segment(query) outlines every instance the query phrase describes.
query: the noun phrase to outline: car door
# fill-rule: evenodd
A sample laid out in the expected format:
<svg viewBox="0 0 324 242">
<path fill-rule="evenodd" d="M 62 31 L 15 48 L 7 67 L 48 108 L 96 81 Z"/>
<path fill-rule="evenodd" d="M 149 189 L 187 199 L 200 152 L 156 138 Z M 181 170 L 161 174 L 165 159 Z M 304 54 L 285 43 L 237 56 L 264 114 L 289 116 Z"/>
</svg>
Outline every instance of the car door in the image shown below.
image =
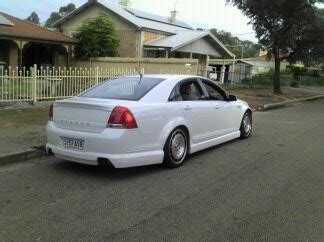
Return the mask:
<svg viewBox="0 0 324 242">
<path fill-rule="evenodd" d="M 190 134 L 191 138 L 194 143 L 202 142 L 209 139 L 213 134 L 213 121 L 211 118 L 211 114 L 212 108 L 211 103 L 207 100 L 204 92 L 202 88 L 196 79 L 189 79 L 179 83 L 177 86 L 177 91 L 179 94 L 179 99 L 177 100 L 187 121 Z"/>
<path fill-rule="evenodd" d="M 219 137 L 236 131 L 236 111 L 236 107 L 233 102 L 229 102 L 227 96 L 226 92 L 211 81 L 203 79 L 201 79 L 201 82 L 208 95 L 209 100 L 213 108 L 212 112 L 214 117 L 214 135 Z"/>
</svg>

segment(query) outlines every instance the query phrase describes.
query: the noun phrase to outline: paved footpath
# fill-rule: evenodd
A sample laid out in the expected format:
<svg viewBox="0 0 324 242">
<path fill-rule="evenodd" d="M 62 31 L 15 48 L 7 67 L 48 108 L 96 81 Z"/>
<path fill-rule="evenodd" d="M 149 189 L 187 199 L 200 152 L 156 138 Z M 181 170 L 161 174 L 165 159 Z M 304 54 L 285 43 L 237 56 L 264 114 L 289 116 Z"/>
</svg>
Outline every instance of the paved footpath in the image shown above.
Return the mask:
<svg viewBox="0 0 324 242">
<path fill-rule="evenodd" d="M 324 100 L 313 102 L 309 102 L 269 112 L 255 114 L 255 129 L 252 137 L 246 141 L 238 140 L 204 151 L 192 156 L 182 168 L 172 170 L 154 166 L 120 170 L 80 165 L 53 158 L 48 158 L 7 166 L 0 167 L 0 241 L 73 241 L 77 240 L 112 241 L 207 241 L 323 241 L 324 202 Z"/>
</svg>

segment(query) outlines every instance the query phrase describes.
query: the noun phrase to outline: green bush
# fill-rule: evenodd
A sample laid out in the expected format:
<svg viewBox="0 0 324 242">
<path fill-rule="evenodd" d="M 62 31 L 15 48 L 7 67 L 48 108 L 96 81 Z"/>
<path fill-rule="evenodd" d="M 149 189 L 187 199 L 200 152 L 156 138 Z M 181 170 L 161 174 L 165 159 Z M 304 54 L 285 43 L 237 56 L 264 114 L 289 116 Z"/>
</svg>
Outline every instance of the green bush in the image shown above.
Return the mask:
<svg viewBox="0 0 324 242">
<path fill-rule="evenodd" d="M 292 72 L 291 66 L 287 66 L 287 68 L 280 71 L 280 75 L 293 75 L 293 70 Z M 273 76 L 274 74 L 274 69 L 270 69 L 268 73 L 266 73 Z"/>
<path fill-rule="evenodd" d="M 324 86 L 324 76 L 323 76 L 319 79 L 318 84 L 318 85 L 323 86 Z"/>
<path fill-rule="evenodd" d="M 320 77 L 320 70 L 313 69 L 313 70 L 308 71 L 308 76 L 313 77 Z"/>
<path fill-rule="evenodd" d="M 291 69 L 289 70 L 291 70 L 294 77 L 307 76 L 307 72 L 308 72 L 307 68 L 303 67 L 299 67 L 293 66 L 289 68 Z"/>
<path fill-rule="evenodd" d="M 267 73 L 263 74 L 259 74 L 252 77 L 252 85 L 272 85 L 272 75 L 270 75 Z"/>
<path fill-rule="evenodd" d="M 73 37 L 79 40 L 79 44 L 75 47 L 74 52 L 76 57 L 80 58 L 99 57 L 113 57 L 117 56 L 117 49 L 119 45 L 119 42 L 116 30 L 113 22 L 108 15 L 102 14 L 94 18 L 86 19 L 77 30 Z"/>
<path fill-rule="evenodd" d="M 241 80 L 241 83 L 245 85 L 250 85 L 251 83 L 251 78 L 245 78 Z"/>
<path fill-rule="evenodd" d="M 299 88 L 299 83 L 297 81 L 293 81 L 292 83 L 291 81 L 291 87 L 295 88 Z"/>
<path fill-rule="evenodd" d="M 302 67 L 289 66 L 287 69 L 281 71 L 280 73 L 281 85 L 289 85 L 296 88 L 300 86 L 300 81 L 302 85 L 306 85 L 304 80 L 310 80 L 310 83 L 314 84 L 318 81 L 318 85 L 324 86 L 324 76 L 321 76 L 320 70 L 314 69 L 310 70 L 306 68 Z M 245 78 L 241 80 L 241 83 L 245 85 L 260 86 L 268 86 L 272 85 L 272 81 L 274 73 L 272 69 L 268 71 L 270 72 L 255 75 L 250 78 Z"/>
</svg>

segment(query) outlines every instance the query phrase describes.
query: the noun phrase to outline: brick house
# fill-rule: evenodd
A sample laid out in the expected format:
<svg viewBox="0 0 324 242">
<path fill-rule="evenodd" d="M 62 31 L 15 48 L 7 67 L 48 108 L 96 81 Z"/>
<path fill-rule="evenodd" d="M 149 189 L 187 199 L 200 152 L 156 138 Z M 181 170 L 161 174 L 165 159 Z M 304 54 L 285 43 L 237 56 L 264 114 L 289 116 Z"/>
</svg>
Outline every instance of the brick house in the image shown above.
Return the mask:
<svg viewBox="0 0 324 242">
<path fill-rule="evenodd" d="M 52 31 L 42 27 L 7 14 L 0 11 L 0 62 L 6 63 L 5 65 L 14 67 L 18 66 L 22 67 L 23 66 L 27 68 L 35 64 L 39 66 L 67 66 L 69 61 L 69 56 L 71 56 L 71 46 L 78 42 L 77 41 L 58 32 Z"/>
<path fill-rule="evenodd" d="M 163 17 L 131 8 L 129 0 L 120 0 L 118 4 L 107 3 L 99 0 L 90 0 L 69 14 L 54 23 L 53 27 L 58 29 L 63 34 L 71 37 L 84 20 L 95 17 L 102 13 L 107 14 L 114 23 L 120 42 L 118 53 L 120 57 L 125 57 L 184 58 L 190 58 L 199 59 L 200 69 L 205 71 L 210 57 L 215 58 L 233 58 L 234 56 L 210 31 L 199 31 L 187 24 L 177 19 L 176 12 L 172 11 L 170 17 Z"/>
</svg>

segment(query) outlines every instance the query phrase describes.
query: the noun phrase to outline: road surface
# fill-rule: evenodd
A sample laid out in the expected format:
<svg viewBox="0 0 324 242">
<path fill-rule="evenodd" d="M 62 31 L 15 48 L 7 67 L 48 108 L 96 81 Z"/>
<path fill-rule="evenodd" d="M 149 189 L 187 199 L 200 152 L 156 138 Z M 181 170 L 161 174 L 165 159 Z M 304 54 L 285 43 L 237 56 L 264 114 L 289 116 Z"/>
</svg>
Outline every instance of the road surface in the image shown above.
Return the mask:
<svg viewBox="0 0 324 242">
<path fill-rule="evenodd" d="M 2 241 L 64 241 L 85 240 L 134 241 L 138 240 L 153 241 L 324 241 L 324 100 L 300 104 L 282 109 L 261 113 L 254 113 L 254 134 L 249 140 L 236 140 L 191 156 L 183 167 L 171 170 L 156 166 L 120 170 L 80 165 L 63 161 L 55 158 L 46 158 L 13 165 L 0 167 L 0 237 Z"/>
</svg>

